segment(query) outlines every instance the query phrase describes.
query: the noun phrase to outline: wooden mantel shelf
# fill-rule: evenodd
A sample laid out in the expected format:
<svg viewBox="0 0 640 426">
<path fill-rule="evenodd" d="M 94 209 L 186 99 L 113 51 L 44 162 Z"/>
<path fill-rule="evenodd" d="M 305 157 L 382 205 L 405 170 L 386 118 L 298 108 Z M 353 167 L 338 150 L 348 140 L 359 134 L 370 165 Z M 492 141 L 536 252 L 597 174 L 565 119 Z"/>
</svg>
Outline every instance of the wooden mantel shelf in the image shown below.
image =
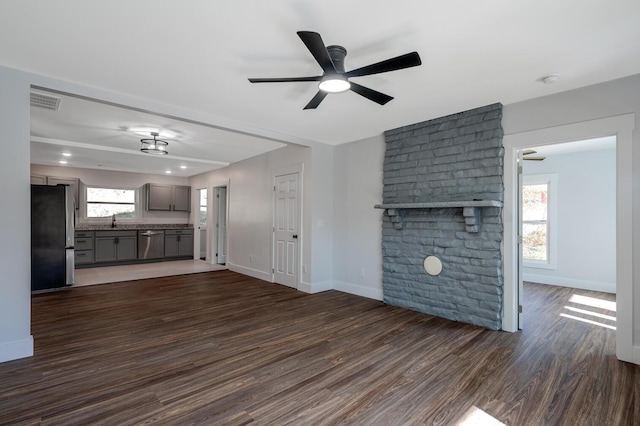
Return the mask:
<svg viewBox="0 0 640 426">
<path fill-rule="evenodd" d="M 385 209 L 387 214 L 391 219 L 394 229 L 403 229 L 403 224 L 401 210 L 408 209 L 431 209 L 454 208 L 463 208 L 463 215 L 465 219 L 466 232 L 475 233 L 479 232 L 479 208 L 492 207 L 503 207 L 503 202 L 496 200 L 460 200 L 458 201 L 430 202 L 420 203 L 401 203 L 379 204 L 374 205 L 374 208 L 381 209 Z"/>
</svg>

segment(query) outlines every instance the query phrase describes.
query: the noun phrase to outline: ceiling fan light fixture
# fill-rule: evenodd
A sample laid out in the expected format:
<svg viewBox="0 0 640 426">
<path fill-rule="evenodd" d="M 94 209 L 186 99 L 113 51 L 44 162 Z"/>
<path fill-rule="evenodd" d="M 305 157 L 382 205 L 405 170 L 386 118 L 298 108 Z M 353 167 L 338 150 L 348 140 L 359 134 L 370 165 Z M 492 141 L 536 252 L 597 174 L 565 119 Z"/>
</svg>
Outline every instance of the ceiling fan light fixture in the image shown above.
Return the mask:
<svg viewBox="0 0 640 426">
<path fill-rule="evenodd" d="M 164 155 L 168 154 L 167 148 L 168 146 L 168 142 L 156 138 L 160 135 L 156 132 L 151 132 L 152 139 L 148 138 L 141 139 L 141 151 L 145 153 L 157 155 Z"/>
<path fill-rule="evenodd" d="M 330 75 L 325 78 L 319 83 L 319 89 L 326 92 L 333 93 L 338 93 L 343 92 L 349 90 L 351 86 L 348 80 L 344 76 L 340 75 Z"/>
</svg>

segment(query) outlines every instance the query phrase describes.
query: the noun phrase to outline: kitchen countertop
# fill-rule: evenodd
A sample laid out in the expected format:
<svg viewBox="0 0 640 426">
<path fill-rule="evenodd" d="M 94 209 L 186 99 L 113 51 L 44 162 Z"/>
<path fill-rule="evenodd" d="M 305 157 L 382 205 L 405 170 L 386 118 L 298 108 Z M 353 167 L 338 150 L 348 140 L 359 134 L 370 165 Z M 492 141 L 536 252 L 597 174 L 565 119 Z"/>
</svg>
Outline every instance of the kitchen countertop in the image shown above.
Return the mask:
<svg viewBox="0 0 640 426">
<path fill-rule="evenodd" d="M 186 230 L 193 229 L 193 225 L 183 224 L 116 224 L 116 227 L 112 228 L 110 224 L 77 224 L 75 227 L 75 231 L 120 231 L 141 230 L 160 229 L 167 230 L 184 229 Z"/>
</svg>

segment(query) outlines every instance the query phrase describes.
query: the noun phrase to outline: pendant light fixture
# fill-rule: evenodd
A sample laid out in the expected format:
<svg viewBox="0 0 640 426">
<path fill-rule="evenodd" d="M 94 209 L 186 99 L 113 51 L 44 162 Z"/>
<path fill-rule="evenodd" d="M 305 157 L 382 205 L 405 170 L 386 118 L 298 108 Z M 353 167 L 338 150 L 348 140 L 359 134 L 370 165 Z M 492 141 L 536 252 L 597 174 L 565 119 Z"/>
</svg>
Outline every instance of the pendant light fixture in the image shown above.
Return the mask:
<svg viewBox="0 0 640 426">
<path fill-rule="evenodd" d="M 149 132 L 154 139 L 147 138 L 141 139 L 141 151 L 145 153 L 159 155 L 164 155 L 168 154 L 167 148 L 168 142 L 158 139 L 159 133 L 155 132 Z"/>
</svg>

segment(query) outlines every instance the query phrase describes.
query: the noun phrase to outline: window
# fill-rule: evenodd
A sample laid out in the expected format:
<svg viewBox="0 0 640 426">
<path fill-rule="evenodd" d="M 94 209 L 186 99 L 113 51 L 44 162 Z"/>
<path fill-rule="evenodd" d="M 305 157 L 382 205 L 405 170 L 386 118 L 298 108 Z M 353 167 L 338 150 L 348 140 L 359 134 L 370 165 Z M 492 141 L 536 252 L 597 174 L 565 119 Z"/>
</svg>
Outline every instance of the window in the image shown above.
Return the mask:
<svg viewBox="0 0 640 426">
<path fill-rule="evenodd" d="M 110 217 L 114 215 L 119 219 L 136 218 L 136 189 L 116 188 L 86 187 L 86 200 L 87 218 L 99 218 Z"/>
<path fill-rule="evenodd" d="M 199 192 L 199 223 L 202 227 L 206 226 L 207 212 L 207 190 L 205 189 L 201 189 L 197 191 Z"/>
<path fill-rule="evenodd" d="M 523 177 L 522 196 L 522 245 L 524 266 L 530 267 L 555 268 L 555 238 L 553 226 L 555 219 L 555 193 L 556 175 L 532 175 Z"/>
</svg>

